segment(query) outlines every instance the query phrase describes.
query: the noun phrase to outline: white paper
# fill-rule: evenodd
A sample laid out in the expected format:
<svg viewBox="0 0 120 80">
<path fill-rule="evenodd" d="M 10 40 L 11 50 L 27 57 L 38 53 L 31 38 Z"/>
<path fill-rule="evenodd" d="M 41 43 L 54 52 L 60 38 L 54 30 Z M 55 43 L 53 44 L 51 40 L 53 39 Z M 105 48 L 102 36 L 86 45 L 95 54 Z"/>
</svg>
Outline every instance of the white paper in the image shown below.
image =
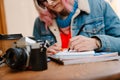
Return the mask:
<svg viewBox="0 0 120 80">
<path fill-rule="evenodd" d="M 62 56 L 60 55 L 67 56 L 75 56 L 73 55 L 79 56 L 77 55 L 83 56 L 90 55 L 88 56 L 93 55 L 96 53 L 94 51 L 90 51 L 82 52 L 73 51 L 71 50 L 69 51 L 66 49 L 60 52 L 55 54 L 57 56 Z"/>
</svg>

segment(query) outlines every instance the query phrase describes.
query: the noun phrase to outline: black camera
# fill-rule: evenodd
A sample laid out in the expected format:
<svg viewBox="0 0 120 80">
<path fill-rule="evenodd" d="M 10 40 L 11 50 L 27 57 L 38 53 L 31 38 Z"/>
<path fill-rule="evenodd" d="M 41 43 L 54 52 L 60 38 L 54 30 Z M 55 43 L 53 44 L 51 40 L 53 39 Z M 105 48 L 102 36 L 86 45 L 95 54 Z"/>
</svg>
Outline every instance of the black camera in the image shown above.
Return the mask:
<svg viewBox="0 0 120 80">
<path fill-rule="evenodd" d="M 27 70 L 25 69 L 37 71 L 46 70 L 47 68 L 47 59 L 46 52 L 47 46 L 50 44 L 46 41 L 37 41 L 27 37 L 24 37 L 20 39 L 14 43 L 12 48 L 10 48 L 7 50 L 5 55 L 4 55 L 6 63 L 10 68 L 18 70 Z"/>
</svg>

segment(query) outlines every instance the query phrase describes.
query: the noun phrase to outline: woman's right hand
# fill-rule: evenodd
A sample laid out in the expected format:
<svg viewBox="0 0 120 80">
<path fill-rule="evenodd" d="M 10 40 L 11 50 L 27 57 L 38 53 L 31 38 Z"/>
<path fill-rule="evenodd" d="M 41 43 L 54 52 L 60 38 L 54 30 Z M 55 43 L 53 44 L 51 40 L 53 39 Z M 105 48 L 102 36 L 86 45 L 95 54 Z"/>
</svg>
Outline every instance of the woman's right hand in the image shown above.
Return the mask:
<svg viewBox="0 0 120 80">
<path fill-rule="evenodd" d="M 56 43 L 51 46 L 47 48 L 47 55 L 52 55 L 57 53 L 62 50 L 61 46 L 57 43 Z"/>
</svg>

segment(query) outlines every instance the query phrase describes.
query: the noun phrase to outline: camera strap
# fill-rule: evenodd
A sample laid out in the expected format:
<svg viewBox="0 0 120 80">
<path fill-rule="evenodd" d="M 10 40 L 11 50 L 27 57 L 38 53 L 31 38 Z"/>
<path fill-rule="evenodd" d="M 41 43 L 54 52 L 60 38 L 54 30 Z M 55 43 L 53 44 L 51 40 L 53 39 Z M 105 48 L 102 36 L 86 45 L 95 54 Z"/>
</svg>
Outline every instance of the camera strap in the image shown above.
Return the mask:
<svg viewBox="0 0 120 80">
<path fill-rule="evenodd" d="M 5 55 L 1 56 L 0 57 L 0 68 L 2 64 L 3 65 L 5 62 L 5 60 L 3 56 Z"/>
<path fill-rule="evenodd" d="M 30 51 L 30 46 L 25 47 L 27 48 L 28 51 L 26 51 L 26 49 L 24 49 L 27 55 L 26 67 L 30 66 L 29 65 L 30 57 L 30 53 L 29 55 Z"/>
</svg>

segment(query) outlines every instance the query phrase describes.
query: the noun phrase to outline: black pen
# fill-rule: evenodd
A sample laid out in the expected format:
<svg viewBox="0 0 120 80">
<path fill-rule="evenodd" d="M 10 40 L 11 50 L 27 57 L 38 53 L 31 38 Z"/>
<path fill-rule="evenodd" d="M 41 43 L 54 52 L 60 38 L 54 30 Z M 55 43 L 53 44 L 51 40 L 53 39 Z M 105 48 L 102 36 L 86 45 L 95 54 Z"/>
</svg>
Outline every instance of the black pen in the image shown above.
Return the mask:
<svg viewBox="0 0 120 80">
<path fill-rule="evenodd" d="M 80 34 L 80 33 L 83 29 L 85 25 L 86 24 L 83 24 L 80 29 L 76 36 Z M 70 48 L 68 48 L 68 53 L 70 50 Z"/>
<path fill-rule="evenodd" d="M 68 48 L 68 53 L 70 50 L 70 48 Z"/>
</svg>

